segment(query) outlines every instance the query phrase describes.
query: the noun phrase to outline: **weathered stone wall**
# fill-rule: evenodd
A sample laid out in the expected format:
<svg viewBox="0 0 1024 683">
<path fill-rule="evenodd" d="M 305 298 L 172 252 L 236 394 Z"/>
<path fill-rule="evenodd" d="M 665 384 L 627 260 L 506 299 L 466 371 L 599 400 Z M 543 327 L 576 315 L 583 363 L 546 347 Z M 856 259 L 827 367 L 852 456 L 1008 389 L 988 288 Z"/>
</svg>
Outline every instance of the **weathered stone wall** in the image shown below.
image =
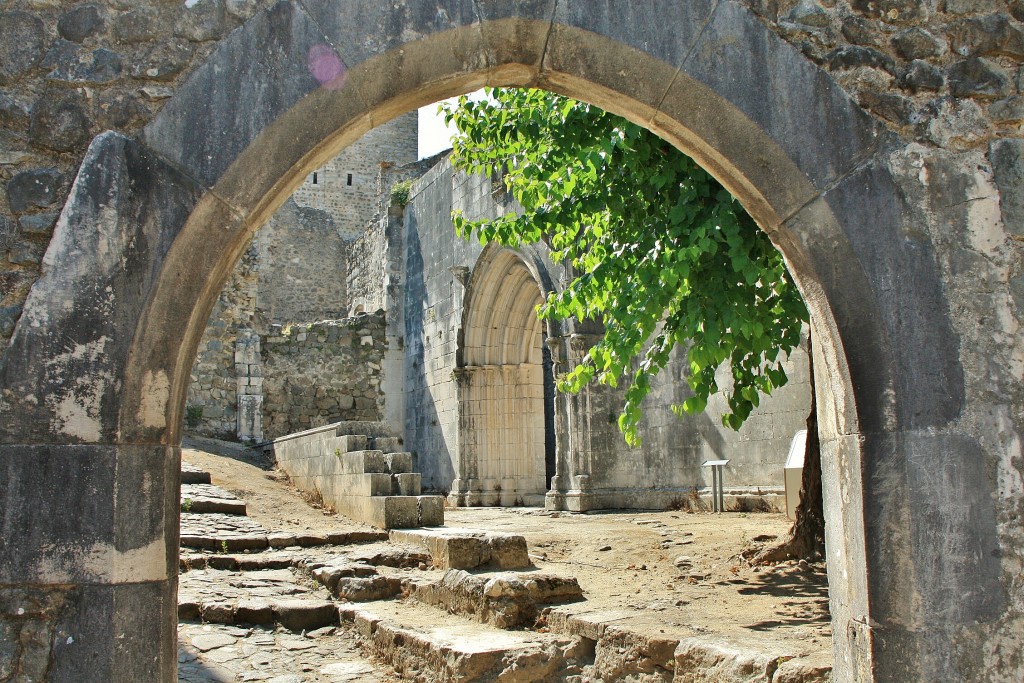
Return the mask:
<svg viewBox="0 0 1024 683">
<path fill-rule="evenodd" d="M 255 316 L 260 260 L 260 240 L 258 236 L 246 250 L 224 287 L 213 310 L 198 349 L 197 355 L 191 371 L 186 407 L 185 428 L 191 433 L 218 438 L 233 439 L 237 436 L 237 372 L 235 360 L 235 346 L 240 330 L 255 330 L 257 323 Z"/>
<path fill-rule="evenodd" d="M 562 398 L 575 419 L 569 421 L 570 442 L 582 445 L 585 455 L 570 459 L 567 481 L 560 482 L 570 494 L 566 508 L 656 508 L 683 502 L 694 490 L 711 488 L 713 474 L 701 464 L 708 460 L 730 460 L 723 473 L 725 487 L 743 494 L 776 493 L 784 487 L 784 465 L 793 436 L 806 427 L 810 406 L 809 364 L 805 348 L 799 347 L 783 363 L 790 382 L 761 401 L 738 431 L 725 427 L 720 419 L 727 409 L 724 391 L 731 386 L 731 371 L 727 364 L 718 369 L 716 379 L 723 390 L 711 396 L 704 413 L 679 417 L 669 407 L 680 404 L 693 394 L 685 380 L 690 370 L 684 349 L 675 349 L 667 366 L 652 383 L 651 392 L 643 403 L 643 416 L 638 430 L 643 444 L 637 448 L 628 447 L 616 425 L 625 397 L 624 388 L 590 387 L 579 395 Z M 568 355 L 576 356 L 586 349 L 582 347 Z"/>
<path fill-rule="evenodd" d="M 321 210 L 297 205 L 289 200 L 255 236 L 259 244 L 258 287 L 254 317 L 259 323 L 260 333 L 268 333 L 267 325 L 306 322 L 344 317 L 349 310 L 346 287 L 347 265 L 345 258 L 346 245 L 330 215 Z"/>
<path fill-rule="evenodd" d="M 417 161 L 418 145 L 418 114 L 414 110 L 371 130 L 315 172 L 311 173 L 295 191 L 293 198 L 297 204 L 322 210 L 332 217 L 342 238 L 353 241 L 363 233 L 369 220 L 379 211 L 379 178 L 382 167 L 400 166 Z"/>
<path fill-rule="evenodd" d="M 458 240 L 451 229 L 450 213 L 456 202 L 473 218 L 484 214 L 475 210 L 471 198 L 482 193 L 466 189 L 466 184 L 479 180 L 455 175 L 449 163 L 437 165 L 416 182 L 404 215 L 405 237 L 404 327 L 405 353 L 404 366 L 405 416 L 404 435 L 406 447 L 417 453 L 425 490 L 446 492 L 456 475 L 455 464 L 458 452 L 458 424 L 456 387 L 452 379 L 458 342 L 457 335 L 462 315 L 464 288 L 452 273 L 451 268 L 467 267 L 476 261 L 483 248 L 477 243 Z"/>
<path fill-rule="evenodd" d="M 193 69 L 202 63 L 222 38 L 272 0 L 201 0 L 190 8 L 175 0 L 110 1 L 79 4 L 17 0 L 4 3 L 0 12 L 0 181 L 7 187 L 0 194 L 0 340 L 10 337 L 30 285 L 40 276 L 41 260 L 85 149 L 94 136 L 105 129 L 133 135 L 149 121 Z"/>
<path fill-rule="evenodd" d="M 401 211 L 409 200 L 409 184 L 432 168 L 444 155 L 437 156 L 402 165 L 381 164 L 377 177 L 376 211 L 373 218 L 359 237 L 345 244 L 347 298 L 349 310 L 371 312 L 383 308 L 398 316 L 401 306 L 388 304 L 397 300 L 402 280 L 402 244 Z M 393 195 L 391 188 L 401 184 L 402 196 Z M 392 316 L 392 320 L 395 326 L 399 318 Z"/>
<path fill-rule="evenodd" d="M 386 262 L 386 249 L 385 232 L 388 221 L 379 219 L 370 221 L 365 230 L 359 237 L 346 244 L 343 257 L 347 272 L 346 285 L 347 294 L 346 301 L 352 312 L 372 312 L 385 308 L 385 295 L 384 286 Z"/>
<path fill-rule="evenodd" d="M 268 336 L 272 324 L 285 324 L 296 321 L 306 322 L 344 317 L 348 310 L 345 293 L 345 245 L 330 216 L 319 210 L 298 206 L 290 200 L 284 204 L 254 237 L 242 259 L 230 275 L 211 314 L 192 369 L 186 411 L 186 429 L 195 434 L 233 439 L 239 436 L 237 385 L 246 377 L 248 365 L 236 360 L 236 343 L 240 336 Z"/>
<path fill-rule="evenodd" d="M 791 382 L 761 403 L 738 433 L 723 426 L 720 418 L 725 406 L 723 394 L 714 395 L 705 414 L 678 418 L 669 408 L 691 395 L 685 380 L 688 366 L 683 352 L 677 351 L 644 403 L 644 417 L 640 431 L 644 447 L 632 450 L 625 443 L 616 425 L 623 401 L 623 391 L 597 386 L 561 403 L 572 415 L 559 437 L 573 454 L 567 466 L 565 486 L 587 495 L 585 507 L 651 507 L 668 504 L 696 487 L 710 486 L 710 474 L 700 468 L 704 459 L 730 459 L 728 486 L 770 489 L 783 486 L 783 466 L 793 434 L 805 426 L 811 400 L 806 352 L 799 348 L 785 364 Z M 406 444 L 418 453 L 425 486 L 447 492 L 456 474 L 460 441 L 457 388 L 453 373 L 455 369 L 466 300 L 458 269 L 471 273 L 480 264 L 481 246 L 457 238 L 450 218 L 452 210 L 460 210 L 471 220 L 517 210 L 516 203 L 495 188 L 490 178 L 454 173 L 449 162 L 443 161 L 416 182 L 405 216 L 407 247 L 405 305 L 406 379 Z M 525 258 L 552 287 L 557 287 L 562 270 L 548 262 L 539 248 L 529 249 Z M 728 385 L 729 370 L 723 367 L 718 376 L 723 387 Z M 566 337 L 558 341 L 564 347 L 575 343 Z"/>
<path fill-rule="evenodd" d="M 378 216 L 387 210 L 379 192 L 384 174 L 393 164 L 415 159 L 418 123 L 415 111 L 374 129 L 329 162 L 313 174 L 258 232 L 245 256 L 232 272 L 210 317 L 193 369 L 186 413 L 186 428 L 192 433 L 234 439 L 240 435 L 237 383 L 245 378 L 238 375 L 234 349 L 238 334 L 270 335 L 270 326 L 343 318 L 351 312 L 372 312 L 385 307 L 385 224 Z M 265 424 L 274 424 L 273 404 L 263 404 Z M 356 168 L 358 181 L 349 187 L 341 173 Z"/>
<path fill-rule="evenodd" d="M 378 421 L 382 419 L 385 401 L 381 388 L 382 365 L 387 344 L 383 314 L 359 314 L 349 319 L 294 325 L 281 329 L 264 340 L 262 344 L 264 413 L 264 437 L 270 439 L 339 421 Z"/>
</svg>

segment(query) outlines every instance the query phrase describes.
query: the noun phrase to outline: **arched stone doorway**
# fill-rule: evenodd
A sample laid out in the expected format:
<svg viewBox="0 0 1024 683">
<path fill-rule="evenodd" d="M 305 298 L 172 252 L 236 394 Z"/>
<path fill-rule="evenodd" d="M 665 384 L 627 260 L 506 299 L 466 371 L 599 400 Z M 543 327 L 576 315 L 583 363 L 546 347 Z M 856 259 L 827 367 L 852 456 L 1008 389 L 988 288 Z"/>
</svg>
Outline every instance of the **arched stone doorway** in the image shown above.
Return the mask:
<svg viewBox="0 0 1024 683">
<path fill-rule="evenodd" d="M 461 358 L 455 375 L 459 416 L 459 470 L 451 492 L 452 501 L 460 505 L 543 505 L 548 486 L 547 444 L 554 434 L 547 434 L 545 410 L 545 330 L 535 311 L 543 301 L 541 288 L 523 260 L 511 250 L 488 248 L 478 262 L 468 285 L 468 306 L 463 320 Z"/>
<path fill-rule="evenodd" d="M 894 140 L 802 55 L 768 30 L 744 5 L 728 0 L 612 2 L 554 2 L 310 0 L 276 4 L 230 35 L 135 139 L 101 134 L 87 154 L 1 368 L 4 544 L 0 557 L 0 584 L 50 599 L 56 607 L 39 617 L 50 635 L 51 680 L 173 682 L 179 433 L 190 365 L 213 300 L 248 238 L 309 172 L 370 128 L 415 107 L 488 84 L 544 87 L 591 102 L 643 124 L 697 159 L 735 194 L 784 253 L 812 311 L 818 366 L 833 382 L 819 384 L 836 680 L 937 680 L 949 674 L 983 676 L 954 663 L 980 661 L 998 620 L 1020 618 L 1006 603 L 987 457 L 977 438 L 956 424 L 966 398 L 958 345 L 930 240 L 914 227 L 886 160 Z M 55 636 L 91 632 L 86 643 Z M 953 490 L 958 505 L 935 504 Z M 47 510 L 29 519 L 18 510 Z"/>
</svg>

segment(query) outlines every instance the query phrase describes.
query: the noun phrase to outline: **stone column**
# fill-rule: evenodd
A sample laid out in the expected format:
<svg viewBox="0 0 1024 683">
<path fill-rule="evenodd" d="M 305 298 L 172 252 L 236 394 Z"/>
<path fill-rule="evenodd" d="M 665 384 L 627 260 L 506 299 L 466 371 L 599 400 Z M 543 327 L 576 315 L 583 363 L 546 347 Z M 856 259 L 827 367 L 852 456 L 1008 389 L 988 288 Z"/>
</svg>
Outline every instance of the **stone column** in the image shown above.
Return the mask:
<svg viewBox="0 0 1024 683">
<path fill-rule="evenodd" d="M 545 497 L 545 508 L 549 510 L 565 510 L 565 493 L 568 487 L 569 474 L 567 446 L 569 442 L 567 420 L 568 401 L 566 395 L 556 390 L 554 400 L 554 417 L 556 450 L 555 473 L 551 480 L 549 490 Z M 550 351 L 553 373 L 556 378 L 565 371 L 567 358 L 565 337 L 549 337 L 544 340 Z"/>
<path fill-rule="evenodd" d="M 479 487 L 475 444 L 467 441 L 467 435 L 474 431 L 474 418 L 466 409 L 471 379 L 468 368 L 454 368 L 453 374 L 456 390 L 458 428 L 457 455 L 455 462 L 455 478 L 452 483 L 449 495 L 449 502 L 456 506 L 466 506 L 479 502 Z"/>
<path fill-rule="evenodd" d="M 589 386 L 576 395 L 560 395 L 558 401 L 558 414 L 564 421 L 564 426 L 559 434 L 559 460 L 565 468 L 560 473 L 560 492 L 552 503 L 558 502 L 564 509 L 572 511 L 585 511 L 594 507 L 594 498 L 591 488 L 594 425 L 592 403 L 592 394 L 604 392 L 606 388 Z M 601 335 L 573 333 L 565 341 L 567 359 L 564 363 L 565 371 L 569 371 L 583 360 L 588 350 L 599 341 Z"/>
<path fill-rule="evenodd" d="M 237 436 L 241 442 L 257 442 L 263 440 L 262 423 L 263 391 L 262 385 L 263 381 L 261 366 L 260 343 L 260 336 L 254 330 L 240 330 L 235 345 L 235 361 L 237 388 Z"/>
</svg>

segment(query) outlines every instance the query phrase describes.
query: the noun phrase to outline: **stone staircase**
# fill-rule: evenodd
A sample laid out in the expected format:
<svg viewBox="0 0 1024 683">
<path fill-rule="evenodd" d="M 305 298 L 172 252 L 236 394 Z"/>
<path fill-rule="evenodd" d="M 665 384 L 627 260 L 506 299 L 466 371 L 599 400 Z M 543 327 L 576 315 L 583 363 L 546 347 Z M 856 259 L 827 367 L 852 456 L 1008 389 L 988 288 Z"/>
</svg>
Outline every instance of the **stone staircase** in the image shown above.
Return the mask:
<svg viewBox="0 0 1024 683">
<path fill-rule="evenodd" d="M 321 680 L 456 682 L 463 683 L 594 682 L 673 683 L 823 683 L 830 680 L 831 662 L 820 654 L 808 655 L 761 633 L 703 635 L 690 630 L 670 628 L 656 612 L 590 607 L 576 577 L 541 573 L 532 566 L 525 539 L 520 535 L 468 529 L 442 528 L 297 535 L 265 530 L 240 515 L 183 513 L 179 592 L 180 680 L 198 683 L 240 680 L 287 680 L 301 663 L 302 671 L 343 672 Z M 383 450 L 358 448 L 340 462 L 385 459 Z M 216 533 L 203 537 L 196 517 Z M 231 527 L 248 543 L 232 543 Z M 358 438 L 345 441 L 362 446 Z"/>
<path fill-rule="evenodd" d="M 390 435 L 386 427 L 380 423 L 360 422 L 342 422 L 275 439 L 273 446 L 278 466 L 285 471 L 297 487 L 322 499 L 325 505 L 350 518 L 382 529 L 392 529 L 443 525 L 443 497 L 421 495 L 421 475 L 414 471 L 414 454 L 400 450 L 402 439 Z"/>
</svg>

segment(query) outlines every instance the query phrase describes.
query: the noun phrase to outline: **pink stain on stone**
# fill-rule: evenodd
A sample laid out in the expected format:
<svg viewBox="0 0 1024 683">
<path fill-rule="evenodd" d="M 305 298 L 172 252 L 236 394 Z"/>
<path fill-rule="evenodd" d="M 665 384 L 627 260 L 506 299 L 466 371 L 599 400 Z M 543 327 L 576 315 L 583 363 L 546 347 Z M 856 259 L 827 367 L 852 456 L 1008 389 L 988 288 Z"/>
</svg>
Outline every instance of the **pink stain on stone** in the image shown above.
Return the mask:
<svg viewBox="0 0 1024 683">
<path fill-rule="evenodd" d="M 312 76 L 325 88 L 331 90 L 340 89 L 344 84 L 347 77 L 347 70 L 341 59 L 330 46 L 323 44 L 317 44 L 310 48 L 307 57 L 307 65 Z"/>
</svg>

